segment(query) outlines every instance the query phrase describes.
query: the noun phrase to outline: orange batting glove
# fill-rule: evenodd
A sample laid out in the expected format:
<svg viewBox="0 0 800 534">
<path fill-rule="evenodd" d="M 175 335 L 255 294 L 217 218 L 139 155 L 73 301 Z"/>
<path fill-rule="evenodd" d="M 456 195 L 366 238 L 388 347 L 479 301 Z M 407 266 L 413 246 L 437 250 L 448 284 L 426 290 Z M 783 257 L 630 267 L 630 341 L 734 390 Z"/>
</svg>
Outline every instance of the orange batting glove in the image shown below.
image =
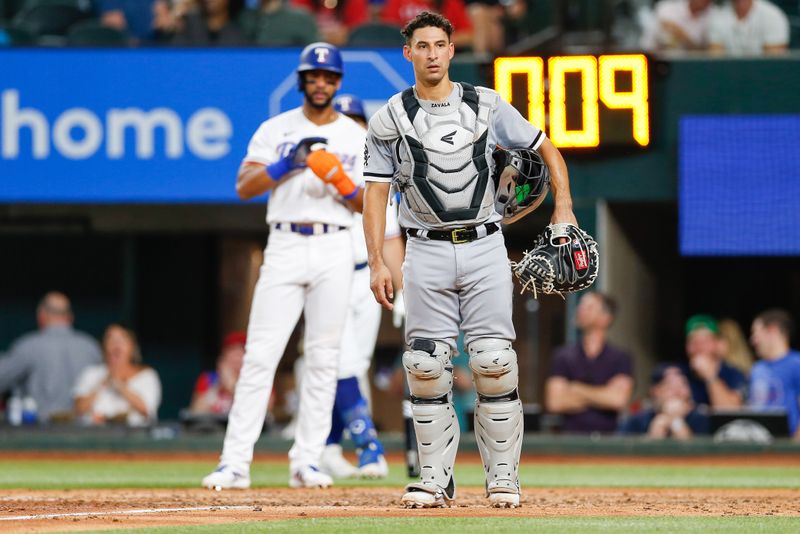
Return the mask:
<svg viewBox="0 0 800 534">
<path fill-rule="evenodd" d="M 306 161 L 307 165 L 321 180 L 334 186 L 341 195 L 346 199 L 351 199 L 355 197 L 358 192 L 358 188 L 355 184 L 345 172 L 339 159 L 333 154 L 323 149 L 311 152 L 308 156 Z"/>
</svg>

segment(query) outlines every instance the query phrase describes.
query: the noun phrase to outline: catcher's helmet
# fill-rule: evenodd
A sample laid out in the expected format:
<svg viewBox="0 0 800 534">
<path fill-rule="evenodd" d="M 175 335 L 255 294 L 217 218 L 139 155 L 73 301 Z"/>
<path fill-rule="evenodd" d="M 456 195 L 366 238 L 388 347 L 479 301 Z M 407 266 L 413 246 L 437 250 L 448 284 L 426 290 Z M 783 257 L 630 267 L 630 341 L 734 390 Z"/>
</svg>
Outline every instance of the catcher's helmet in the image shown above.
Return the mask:
<svg viewBox="0 0 800 534">
<path fill-rule="evenodd" d="M 366 123 L 367 119 L 363 102 L 358 96 L 351 94 L 342 94 L 335 97 L 333 104 L 335 110 L 349 116 L 356 116 L 362 118 Z"/>
<path fill-rule="evenodd" d="M 317 70 L 322 70 L 332 72 L 341 75 L 344 73 L 342 56 L 338 48 L 328 43 L 322 42 L 316 42 L 305 47 L 301 53 L 299 64 L 296 71 L 298 75 L 298 82 L 301 89 L 303 82 L 303 73 L 308 71 Z"/>
<path fill-rule="evenodd" d="M 513 223 L 535 210 L 545 199 L 549 189 L 550 176 L 548 168 L 541 156 L 535 150 L 523 148 L 517 149 L 506 149 L 498 146 L 493 153 L 495 168 L 493 178 L 495 189 L 495 210 L 503 216 L 503 222 L 507 224 Z"/>
</svg>

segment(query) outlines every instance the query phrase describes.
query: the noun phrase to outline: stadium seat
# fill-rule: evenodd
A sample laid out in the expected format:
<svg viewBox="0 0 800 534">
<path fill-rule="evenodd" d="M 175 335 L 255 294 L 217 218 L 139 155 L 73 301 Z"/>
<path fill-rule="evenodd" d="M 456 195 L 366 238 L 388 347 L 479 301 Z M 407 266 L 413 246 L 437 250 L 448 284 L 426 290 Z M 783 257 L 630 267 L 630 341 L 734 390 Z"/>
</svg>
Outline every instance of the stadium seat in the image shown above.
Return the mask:
<svg viewBox="0 0 800 534">
<path fill-rule="evenodd" d="M 64 36 L 69 28 L 76 23 L 88 18 L 89 14 L 72 6 L 56 4 L 58 5 L 40 5 L 24 9 L 15 16 L 13 23 L 14 27 L 27 31 L 36 36 Z"/>
<path fill-rule="evenodd" d="M 347 45 L 353 47 L 394 47 L 403 46 L 405 42 L 398 27 L 393 25 L 382 23 L 366 23 L 353 29 L 348 39 Z"/>
<path fill-rule="evenodd" d="M 253 42 L 258 45 L 275 46 L 304 46 L 319 39 L 315 19 L 305 10 L 283 7 L 279 11 L 268 14 L 261 13 L 254 22 L 254 35 Z"/>
<path fill-rule="evenodd" d="M 129 45 L 129 37 L 125 32 L 102 25 L 99 21 L 93 20 L 88 20 L 76 24 L 68 30 L 66 42 L 67 46 L 86 47 L 125 47 Z"/>
</svg>

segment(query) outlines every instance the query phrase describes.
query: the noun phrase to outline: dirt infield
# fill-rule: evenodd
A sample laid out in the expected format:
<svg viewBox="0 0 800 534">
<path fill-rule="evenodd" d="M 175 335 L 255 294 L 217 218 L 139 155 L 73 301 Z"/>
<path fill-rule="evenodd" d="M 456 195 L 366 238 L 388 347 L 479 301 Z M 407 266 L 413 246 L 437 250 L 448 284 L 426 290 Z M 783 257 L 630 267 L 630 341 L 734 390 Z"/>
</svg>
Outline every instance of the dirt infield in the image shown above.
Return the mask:
<svg viewBox="0 0 800 534">
<path fill-rule="evenodd" d="M 480 488 L 460 489 L 456 506 L 450 509 L 432 510 L 404 510 L 399 505 L 400 490 L 396 488 L 349 488 L 319 490 L 262 489 L 217 492 L 197 489 L 167 490 L 95 490 L 43 491 L 9 490 L 0 499 L 0 519 L 24 516 L 31 518 L 0 522 L 0 530 L 7 532 L 55 531 L 190 525 L 313 518 L 366 516 L 375 517 L 423 516 L 474 517 L 528 517 L 532 518 L 590 516 L 800 516 L 800 510 L 796 505 L 800 497 L 800 490 L 778 489 L 683 489 L 563 488 L 528 489 L 523 496 L 523 507 L 511 510 L 489 509 Z M 85 514 L 61 517 L 57 514 Z"/>
<path fill-rule="evenodd" d="M 68 531 L 188 525 L 313 518 L 368 516 L 373 517 L 439 516 L 458 517 L 522 517 L 541 518 L 591 516 L 625 517 L 648 516 L 800 516 L 800 489 L 616 488 L 525 488 L 521 509 L 497 510 L 488 507 L 481 487 L 460 487 L 456 507 L 443 510 L 404 510 L 400 506 L 401 487 L 336 487 L 325 490 L 291 490 L 287 488 L 261 488 L 244 491 L 217 492 L 199 489 L 142 489 L 4 490 L 0 495 L 0 532 Z M 798 466 L 800 461 L 797 455 L 775 455 L 710 457 L 550 457 L 525 455 L 522 462 L 528 464 L 562 463 L 577 464 L 646 465 L 745 465 Z M 207 461 L 213 466 L 217 455 L 201 453 L 180 454 L 124 453 L 91 453 L 92 461 L 148 462 Z M 85 453 L 1 452 L 1 460 L 62 459 L 66 461 L 85 459 Z M 256 461 L 285 461 L 285 455 L 259 455 Z M 480 461 L 476 454 L 459 455 L 459 463 Z M 400 456 L 391 455 L 390 460 L 400 461 Z"/>
</svg>

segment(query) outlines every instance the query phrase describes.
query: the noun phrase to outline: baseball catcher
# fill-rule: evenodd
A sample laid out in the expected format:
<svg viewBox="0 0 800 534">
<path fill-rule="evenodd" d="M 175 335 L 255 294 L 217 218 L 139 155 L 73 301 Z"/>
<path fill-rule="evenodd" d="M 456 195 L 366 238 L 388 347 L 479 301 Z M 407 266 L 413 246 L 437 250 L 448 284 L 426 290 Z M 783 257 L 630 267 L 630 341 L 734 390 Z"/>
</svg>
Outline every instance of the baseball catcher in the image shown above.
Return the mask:
<svg viewBox="0 0 800 534">
<path fill-rule="evenodd" d="M 539 292 L 550 294 L 556 293 L 561 295 L 586 289 L 592 285 L 598 274 L 599 255 L 597 244 L 589 234 L 575 225 L 565 223 L 563 224 L 551 224 L 539 235 L 533 249 L 525 252 L 521 262 L 511 264 L 513 273 L 523 286 L 523 292 L 529 289 L 537 298 Z"/>
</svg>

